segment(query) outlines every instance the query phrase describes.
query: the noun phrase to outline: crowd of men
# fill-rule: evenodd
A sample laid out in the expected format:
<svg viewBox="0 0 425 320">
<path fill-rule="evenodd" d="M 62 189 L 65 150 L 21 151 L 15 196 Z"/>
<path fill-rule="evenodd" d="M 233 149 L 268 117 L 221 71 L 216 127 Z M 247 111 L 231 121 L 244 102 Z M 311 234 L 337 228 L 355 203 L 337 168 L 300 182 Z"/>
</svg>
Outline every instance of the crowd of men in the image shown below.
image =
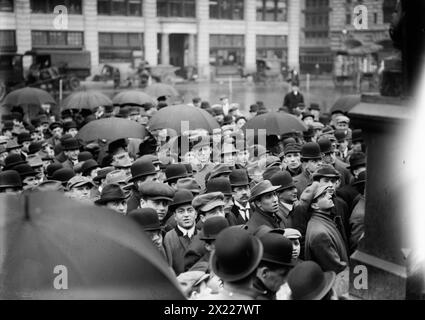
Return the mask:
<svg viewBox="0 0 425 320">
<path fill-rule="evenodd" d="M 212 133 L 205 130 L 196 130 L 176 139 L 176 149 L 163 152 L 164 146 L 170 144 L 167 128 L 149 133 L 145 139 L 118 139 L 114 141 L 82 141 L 77 138 L 78 130 L 87 122 L 104 117 L 120 117 L 146 124 L 152 114 L 167 103 L 121 108 L 119 112 L 107 106 L 78 117 L 66 110 L 59 118 L 43 113 L 27 122 L 22 111 L 16 107 L 11 114 L 3 115 L 0 142 L 0 193 L 17 193 L 52 190 L 61 192 L 77 201 L 108 208 L 135 221 L 150 238 L 172 270 L 187 297 L 193 299 L 328 299 L 345 298 L 347 293 L 338 282 L 349 267 L 349 258 L 362 238 L 365 206 L 366 152 L 361 131 L 350 126 L 350 119 L 342 112 L 336 111 L 326 120 L 318 104 L 305 105 L 296 85 L 278 112 L 289 112 L 296 115 L 309 129 L 303 132 L 268 137 L 266 146 L 250 142 L 242 149 L 235 141 L 244 136 L 243 126 L 250 118 L 271 111 L 260 101 L 250 106 L 249 115 L 243 116 L 237 106 L 222 97 L 221 103 L 212 106 L 198 98 L 193 99 L 193 105 L 211 113 L 222 127 L 213 131 L 210 139 L 202 139 Z M 183 154 L 183 142 L 189 146 Z"/>
</svg>

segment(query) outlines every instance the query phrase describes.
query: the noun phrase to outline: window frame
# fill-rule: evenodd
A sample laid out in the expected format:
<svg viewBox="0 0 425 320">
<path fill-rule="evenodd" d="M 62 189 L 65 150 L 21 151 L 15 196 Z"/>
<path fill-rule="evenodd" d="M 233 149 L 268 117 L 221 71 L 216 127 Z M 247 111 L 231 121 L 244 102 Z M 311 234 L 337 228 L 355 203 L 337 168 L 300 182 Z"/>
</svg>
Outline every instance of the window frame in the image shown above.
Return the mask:
<svg viewBox="0 0 425 320">
<path fill-rule="evenodd" d="M 36 49 L 43 49 L 47 48 L 52 49 L 62 49 L 66 48 L 79 49 L 83 49 L 85 44 L 84 41 L 84 31 L 74 30 L 65 31 L 61 30 L 31 30 L 31 37 L 32 47 Z M 52 44 L 52 38 L 54 33 L 59 33 L 65 35 L 65 44 Z M 45 44 L 37 44 L 34 40 L 36 33 L 44 33 L 46 37 L 47 43 Z M 69 37 L 72 34 L 77 34 L 81 35 L 81 44 L 76 45 L 74 44 L 70 44 Z"/>
<path fill-rule="evenodd" d="M 211 19 L 224 20 L 244 20 L 244 13 L 245 5 L 244 0 L 215 0 L 211 1 L 211 0 L 209 2 L 209 18 Z M 213 2 L 217 3 L 217 16 L 215 17 L 212 13 L 213 11 L 211 7 Z M 236 17 L 235 12 L 235 8 L 237 8 L 239 3 L 241 5 L 241 12 L 239 16 L 240 17 Z M 225 12 L 222 8 L 225 6 L 228 6 L 228 10 L 227 8 Z"/>
<path fill-rule="evenodd" d="M 157 0 L 157 17 L 163 17 L 167 18 L 167 17 L 190 18 L 196 18 L 196 0 Z M 179 12 L 177 15 L 173 14 L 172 9 L 172 5 L 179 5 Z M 190 8 L 189 14 L 187 8 Z M 160 7 L 161 4 L 164 7 Z M 164 10 L 164 12 L 161 11 Z"/>
<path fill-rule="evenodd" d="M 15 11 L 14 8 L 15 4 L 14 0 L 0 0 L 0 12 L 11 13 L 13 13 Z M 6 9 L 6 4 L 7 5 L 10 5 L 7 8 L 11 8 L 11 10 L 4 10 L 2 5 L 4 5 Z"/>
<path fill-rule="evenodd" d="M 53 5 L 53 0 L 34 0 L 30 0 L 30 9 L 31 13 L 36 14 L 49 14 L 53 13 L 54 8 Z M 63 1 L 63 5 L 67 7 L 68 8 L 68 13 L 68 14 L 77 15 L 82 15 L 83 13 L 83 1 L 85 0 L 61 0 Z M 75 1 L 79 2 L 79 10 L 73 12 L 69 11 L 69 9 L 71 6 L 71 2 Z M 34 8 L 36 1 L 40 7 L 44 7 L 44 9 L 38 11 L 34 11 Z M 44 2 L 40 5 L 41 1 Z"/>
<path fill-rule="evenodd" d="M 140 14 L 136 15 L 137 14 L 130 14 L 133 12 L 130 8 L 130 3 L 136 1 L 132 0 L 121 0 L 123 1 L 117 0 L 97 0 L 97 15 L 100 16 L 114 16 L 139 17 L 143 17 L 143 0 L 139 0 L 140 10 Z M 125 13 L 119 14 L 121 13 L 114 13 L 113 10 L 113 2 L 124 2 L 125 9 Z M 100 5 L 99 7 L 99 2 L 103 2 L 103 3 L 107 4 L 108 8 L 107 11 L 109 12 L 101 12 L 99 11 Z"/>
</svg>

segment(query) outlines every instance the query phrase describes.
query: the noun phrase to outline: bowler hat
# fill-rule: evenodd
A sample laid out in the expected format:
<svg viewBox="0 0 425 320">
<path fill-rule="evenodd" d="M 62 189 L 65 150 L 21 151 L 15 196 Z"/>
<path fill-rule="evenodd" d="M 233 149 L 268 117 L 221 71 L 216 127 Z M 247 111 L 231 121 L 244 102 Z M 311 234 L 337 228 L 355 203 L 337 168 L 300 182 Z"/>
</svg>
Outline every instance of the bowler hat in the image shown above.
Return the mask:
<svg viewBox="0 0 425 320">
<path fill-rule="evenodd" d="M 330 291 L 334 284 L 336 277 L 336 275 L 334 271 L 323 272 L 320 266 L 315 261 L 304 261 L 291 270 L 288 275 L 288 284 L 291 291 L 291 296 L 292 300 L 320 300 Z"/>
<path fill-rule="evenodd" d="M 188 177 L 192 177 L 193 175 L 193 169 L 191 164 L 189 163 L 184 163 L 184 165 L 185 165 L 188 176 Z"/>
<path fill-rule="evenodd" d="M 157 171 L 151 160 L 143 159 L 142 160 L 138 159 L 131 166 L 131 173 L 132 177 L 129 181 L 129 182 L 133 182 L 136 180 L 149 175 L 153 175 L 157 173 Z"/>
<path fill-rule="evenodd" d="M 19 133 L 17 137 L 17 140 L 18 144 L 22 144 L 23 142 L 27 142 L 32 141 L 30 133 L 26 131 Z"/>
<path fill-rule="evenodd" d="M 75 174 L 74 170 L 73 170 L 69 168 L 63 168 L 56 170 L 52 175 L 52 179 L 50 180 L 54 180 L 61 181 L 64 186 L 66 185 L 66 184 Z"/>
<path fill-rule="evenodd" d="M 320 111 L 320 107 L 319 104 L 315 103 L 311 103 L 309 109 L 310 110 L 316 110 Z"/>
<path fill-rule="evenodd" d="M 54 122 L 50 124 L 49 127 L 50 130 L 53 130 L 58 127 L 63 128 L 63 124 L 60 122 Z"/>
<path fill-rule="evenodd" d="M 317 143 L 319 144 L 321 153 L 327 154 L 326 153 L 334 152 L 334 149 L 331 141 L 327 138 L 320 138 Z"/>
<path fill-rule="evenodd" d="M 353 152 L 349 158 L 349 167 L 348 165 L 347 169 L 352 169 L 352 170 L 366 165 L 366 155 L 362 152 Z"/>
<path fill-rule="evenodd" d="M 118 184 L 108 184 L 103 187 L 99 200 L 98 198 L 94 203 L 98 205 L 103 205 L 109 202 L 115 201 L 119 201 L 127 199 L 130 195 L 130 193 L 126 194 Z"/>
<path fill-rule="evenodd" d="M 348 137 L 348 131 L 343 129 L 339 129 L 335 130 L 335 131 L 334 135 L 337 141 L 340 142 L 347 139 Z"/>
<path fill-rule="evenodd" d="M 184 189 L 182 189 L 175 192 L 172 203 L 169 206 L 169 211 L 172 212 L 176 210 L 179 206 L 187 204 L 191 204 L 194 197 L 191 191 Z"/>
<path fill-rule="evenodd" d="M 361 142 L 363 142 L 362 130 L 360 129 L 355 129 L 353 130 L 352 131 L 352 143 Z"/>
<path fill-rule="evenodd" d="M 219 178 L 214 178 L 207 181 L 206 185 L 206 189 L 205 193 L 220 192 L 221 192 L 226 196 L 231 196 L 232 194 L 232 190 L 230 182 L 228 178 L 224 177 L 217 177 Z"/>
<path fill-rule="evenodd" d="M 213 271 L 218 277 L 224 281 L 232 282 L 243 279 L 250 275 L 255 271 L 259 264 L 263 255 L 263 246 L 260 240 L 238 226 L 233 226 L 223 230 L 218 235 L 215 242 L 215 249 L 211 256 L 210 263 Z"/>
<path fill-rule="evenodd" d="M 151 208 L 138 208 L 140 209 L 135 209 L 129 212 L 128 216 L 141 226 L 144 231 L 151 231 L 162 230 L 158 216 L 157 212 L 155 209 Z"/>
<path fill-rule="evenodd" d="M 17 154 L 10 154 L 5 158 L 4 163 L 4 170 L 9 170 L 14 168 L 14 166 L 26 163 L 26 161 L 22 159 L 21 155 Z"/>
<path fill-rule="evenodd" d="M 281 187 L 279 186 L 273 186 L 271 182 L 269 180 L 265 180 L 260 182 L 253 187 L 251 191 L 251 196 L 249 200 L 250 202 L 265 194 L 275 191 Z"/>
<path fill-rule="evenodd" d="M 233 118 L 231 115 L 228 115 L 224 116 L 222 125 L 228 125 L 232 123 L 234 119 Z"/>
<path fill-rule="evenodd" d="M 65 132 L 71 129 L 72 128 L 78 129 L 76 128 L 78 128 L 76 123 L 73 121 L 68 121 L 63 124 L 63 128 Z"/>
<path fill-rule="evenodd" d="M 64 191 L 64 186 L 63 186 L 61 181 L 51 180 L 46 180 L 41 182 L 37 185 L 36 190 L 41 191 Z"/>
<path fill-rule="evenodd" d="M 25 163 L 26 164 L 21 164 L 14 167 L 13 170 L 17 171 L 22 179 L 27 178 L 25 177 L 33 176 L 37 175 L 37 171 L 36 173 L 34 170 L 29 164 Z"/>
<path fill-rule="evenodd" d="M 282 142 L 284 148 L 285 147 L 290 144 L 296 144 L 296 140 L 292 137 L 287 137 L 289 138 L 285 138 Z"/>
<path fill-rule="evenodd" d="M 314 137 L 315 133 L 313 128 L 309 126 L 307 130 L 305 131 L 303 131 L 303 136 L 305 139 L 308 138 Z"/>
<path fill-rule="evenodd" d="M 82 166 L 82 175 L 84 176 L 88 174 L 89 174 L 90 171 L 99 167 L 99 165 L 94 159 L 90 159 L 85 161 L 84 162 Z"/>
<path fill-rule="evenodd" d="M 201 188 L 200 186 L 194 178 L 188 177 L 186 178 L 182 178 L 177 181 L 176 188 L 179 189 L 185 189 L 191 191 L 192 193 L 197 195 L 198 194 L 201 192 Z"/>
<path fill-rule="evenodd" d="M 121 148 L 125 148 L 127 145 L 127 140 L 124 138 L 120 138 L 122 139 L 119 139 L 112 141 L 108 144 L 108 153 L 112 154 L 113 153 L 118 149 Z"/>
<path fill-rule="evenodd" d="M 320 148 L 320 147 L 317 143 L 313 142 L 308 142 L 304 144 L 301 149 L 301 159 L 311 160 L 318 159 L 322 159 Z"/>
<path fill-rule="evenodd" d="M 285 171 L 280 171 L 276 173 L 270 178 L 270 182 L 275 186 L 279 186 L 278 192 L 279 191 L 281 191 L 295 187 L 292 177 L 289 172 Z"/>
<path fill-rule="evenodd" d="M 165 178 L 164 182 L 169 182 L 173 180 L 177 180 L 178 179 L 187 177 L 188 175 L 185 164 L 177 163 L 175 164 L 171 164 L 166 167 L 165 172 L 166 180 Z"/>
<path fill-rule="evenodd" d="M 244 169 L 233 169 L 229 176 L 229 179 L 231 187 L 245 186 L 249 185 L 249 178 L 246 170 Z"/>
<path fill-rule="evenodd" d="M 68 139 L 63 139 L 61 142 L 62 147 L 64 151 L 68 151 L 75 150 L 79 149 L 80 146 L 78 140 L 74 138 L 66 138 Z"/>
<path fill-rule="evenodd" d="M 93 178 L 93 181 L 98 182 L 103 179 L 105 179 L 107 174 L 115 170 L 115 168 L 111 166 L 109 166 L 107 167 L 101 168 L 97 173 L 96 177 Z"/>
<path fill-rule="evenodd" d="M 262 242 L 263 246 L 263 254 L 262 261 L 263 261 L 288 267 L 292 267 L 296 265 L 295 261 L 292 257 L 293 245 L 291 241 L 280 234 L 269 232 L 260 237 L 260 241 Z"/>
<path fill-rule="evenodd" d="M 207 212 L 219 206 L 224 206 L 225 204 L 224 200 L 224 196 L 222 192 L 213 192 L 209 193 L 206 193 L 195 197 L 192 202 L 192 206 L 198 211 L 203 212 Z"/>
<path fill-rule="evenodd" d="M 321 177 L 336 178 L 340 178 L 340 174 L 332 165 L 324 164 L 314 172 L 312 176 L 314 182 L 315 181 L 319 181 Z"/>
<path fill-rule="evenodd" d="M 41 150 L 42 150 L 43 144 L 44 143 L 40 141 L 36 141 L 31 143 L 30 144 L 28 148 L 28 154 L 34 154 Z"/>
<path fill-rule="evenodd" d="M 212 168 L 210 175 L 209 174 L 209 179 L 212 179 L 219 176 L 220 175 L 225 174 L 229 174 L 233 171 L 227 165 L 223 164 L 219 164 Z"/>
<path fill-rule="evenodd" d="M 302 120 L 303 120 L 308 117 L 312 117 L 310 118 L 314 119 L 314 115 L 308 111 L 306 113 L 305 111 L 302 115 Z"/>
<path fill-rule="evenodd" d="M 0 172 L 0 188 L 22 188 L 22 183 L 21 178 L 19 174 L 16 170 L 5 170 Z"/>
<path fill-rule="evenodd" d="M 16 141 L 12 139 L 13 140 L 9 140 L 6 145 L 6 150 L 9 151 L 14 149 L 21 148 L 22 146 L 22 145 L 17 143 Z"/>
<path fill-rule="evenodd" d="M 280 169 L 282 168 L 275 166 L 271 166 L 273 167 L 269 167 L 264 171 L 263 175 L 263 179 L 266 180 L 270 180 L 272 176 L 282 170 Z"/>
<path fill-rule="evenodd" d="M 366 182 L 366 171 L 361 171 L 363 172 L 360 172 L 358 176 L 352 184 L 354 186 L 364 183 L 363 184 Z"/>
<path fill-rule="evenodd" d="M 227 219 L 221 216 L 213 216 L 205 221 L 203 225 L 202 230 L 200 237 L 200 240 L 215 240 L 218 234 L 223 230 L 229 226 Z"/>
<path fill-rule="evenodd" d="M 54 172 L 58 170 L 63 168 L 63 165 L 60 163 L 55 162 L 50 164 L 49 164 L 46 169 L 46 177 L 50 180 L 52 180 L 52 176 Z"/>
<path fill-rule="evenodd" d="M 87 151 L 83 151 L 78 154 L 78 161 L 80 162 L 84 162 L 90 159 L 93 159 L 93 156 L 91 152 Z"/>
<path fill-rule="evenodd" d="M 169 186 L 168 184 L 157 182 L 154 183 L 150 182 L 145 182 L 140 185 L 140 191 L 143 196 L 154 200 L 166 200 L 171 202 L 173 199 L 175 193 L 174 189 Z"/>
</svg>

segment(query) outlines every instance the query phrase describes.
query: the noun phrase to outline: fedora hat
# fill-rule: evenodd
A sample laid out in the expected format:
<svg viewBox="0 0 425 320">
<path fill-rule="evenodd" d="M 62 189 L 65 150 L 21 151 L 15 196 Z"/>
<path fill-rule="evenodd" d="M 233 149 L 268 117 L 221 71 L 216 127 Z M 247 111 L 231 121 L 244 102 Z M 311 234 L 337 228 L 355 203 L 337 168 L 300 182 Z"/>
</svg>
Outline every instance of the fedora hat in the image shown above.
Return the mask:
<svg viewBox="0 0 425 320">
<path fill-rule="evenodd" d="M 281 191 L 292 188 L 296 188 L 293 182 L 293 179 L 289 172 L 285 171 L 280 171 L 276 173 L 270 178 L 270 182 L 271 182 L 273 186 L 279 186 L 278 192 L 279 191 Z"/>
<path fill-rule="evenodd" d="M 251 196 L 249 200 L 251 202 L 258 198 L 259 197 L 267 193 L 275 191 L 281 187 L 279 186 L 273 186 L 271 182 L 269 180 L 265 180 L 260 182 L 253 187 L 251 191 Z"/>
<path fill-rule="evenodd" d="M 133 182 L 138 179 L 144 177 L 148 175 L 152 175 L 157 173 L 157 171 L 154 165 L 151 160 L 144 159 L 142 160 L 138 159 L 138 160 L 134 162 L 131 166 L 131 174 L 132 176 L 129 182 Z"/>
<path fill-rule="evenodd" d="M 73 128 L 77 129 L 78 127 L 76 123 L 74 122 L 76 121 L 68 121 L 63 124 L 63 128 L 65 132 L 71 129 L 72 128 Z"/>
<path fill-rule="evenodd" d="M 209 174 L 209 179 L 212 179 L 220 175 L 225 174 L 229 174 L 233 171 L 227 165 L 223 164 L 218 164 L 212 169 L 210 175 Z"/>
<path fill-rule="evenodd" d="M 336 275 L 334 271 L 323 272 L 320 266 L 315 261 L 304 261 L 296 266 L 289 272 L 287 281 L 291 291 L 291 296 L 292 300 L 320 300 L 329 292 L 335 283 Z"/>
<path fill-rule="evenodd" d="M 98 182 L 103 179 L 105 179 L 108 173 L 113 171 L 116 169 L 112 166 L 108 166 L 108 167 L 101 168 L 97 173 L 96 177 L 93 178 L 93 181 Z"/>
<path fill-rule="evenodd" d="M 182 189 L 175 192 L 172 203 L 169 206 L 169 211 L 172 212 L 178 207 L 182 205 L 189 204 L 191 205 L 194 197 L 191 191 L 184 189 Z"/>
<path fill-rule="evenodd" d="M 130 193 L 126 194 L 118 184 L 107 184 L 102 190 L 101 194 L 99 199 L 94 202 L 95 204 L 99 205 L 103 205 L 109 202 L 115 201 L 119 201 L 127 199 L 130 195 Z"/>
<path fill-rule="evenodd" d="M 340 178 L 340 174 L 332 165 L 324 164 L 315 171 L 312 176 L 314 182 L 315 181 L 319 181 L 321 177 L 336 178 Z"/>
<path fill-rule="evenodd" d="M 11 154 L 7 156 L 4 161 L 4 170 L 8 170 L 12 169 L 17 165 L 23 164 L 27 162 L 26 161 L 22 159 L 22 157 L 18 154 Z"/>
<path fill-rule="evenodd" d="M 22 183 L 21 178 L 19 174 L 16 170 L 5 170 L 1 172 L 0 173 L 0 188 L 22 188 Z"/>
<path fill-rule="evenodd" d="M 244 169 L 233 169 L 229 176 L 229 179 L 231 187 L 245 186 L 249 185 L 249 178 L 246 170 Z"/>
<path fill-rule="evenodd" d="M 260 240 L 250 234 L 239 226 L 234 226 L 232 227 L 228 227 L 218 234 L 215 243 L 215 249 L 211 255 L 210 262 L 213 271 L 221 280 L 231 282 L 240 280 L 245 278 L 254 272 L 258 266 L 263 255 L 263 246 Z"/>
<path fill-rule="evenodd" d="M 331 141 L 327 138 L 323 138 L 325 137 L 321 138 L 320 138 L 317 143 L 319 144 L 321 153 L 327 153 L 334 152 L 334 149 Z"/>
<path fill-rule="evenodd" d="M 316 159 L 320 159 L 322 158 L 321 154 L 320 147 L 317 143 L 313 142 L 307 142 L 309 143 L 305 143 L 301 148 L 301 152 L 300 150 L 301 155 L 301 159 L 305 159 L 307 160 L 311 159 L 312 160 Z"/>
<path fill-rule="evenodd" d="M 192 202 L 192 206 L 194 207 L 196 211 L 207 212 L 219 206 L 224 206 L 225 204 L 224 200 L 224 196 L 222 192 L 211 192 L 213 193 L 208 193 L 196 196 L 193 200 Z"/>
<path fill-rule="evenodd" d="M 230 182 L 228 178 L 224 177 L 217 177 L 219 178 L 214 178 L 207 181 L 205 193 L 220 192 L 224 193 L 223 194 L 223 195 L 228 196 L 232 195 L 232 190 Z"/>
<path fill-rule="evenodd" d="M 188 176 L 187 170 L 185 165 L 180 163 L 175 163 L 177 164 L 171 164 L 166 167 L 165 172 L 166 179 L 164 181 L 165 183 L 182 178 L 184 178 Z"/>
<path fill-rule="evenodd" d="M 78 140 L 74 138 L 66 138 L 68 139 L 63 139 L 61 142 L 62 147 L 64 151 L 68 151 L 75 150 L 79 149 L 80 146 Z"/>
<path fill-rule="evenodd" d="M 200 186 L 194 178 L 188 177 L 186 178 L 182 178 L 177 181 L 176 188 L 179 189 L 185 189 L 191 191 L 192 193 L 197 195 L 198 194 L 201 192 L 201 188 Z"/>
<path fill-rule="evenodd" d="M 89 159 L 85 161 L 84 161 L 82 165 L 81 171 L 83 175 L 87 175 L 90 171 L 94 169 L 99 168 L 99 164 L 93 159 Z"/>
<path fill-rule="evenodd" d="M 347 169 L 355 169 L 359 167 L 366 166 L 366 155 L 362 152 L 353 152 L 349 158 L 349 167 L 348 165 Z"/>
<path fill-rule="evenodd" d="M 129 212 L 128 217 L 129 217 L 134 220 L 137 224 L 141 226 L 144 231 L 153 231 L 162 230 L 163 228 L 160 224 L 159 218 L 156 210 L 151 208 L 141 208 L 143 209 L 138 208 L 140 209 L 135 209 Z"/>
<path fill-rule="evenodd" d="M 70 179 L 75 176 L 75 173 L 73 169 L 67 168 L 63 168 L 56 170 L 52 175 L 52 179 L 50 180 L 54 180 L 61 181 L 64 186 L 65 186 Z"/>
<path fill-rule="evenodd" d="M 221 216 L 213 216 L 205 221 L 203 225 L 202 231 L 200 235 L 200 240 L 208 241 L 209 240 L 215 240 L 218 234 L 223 230 L 229 226 L 227 219 Z"/>
<path fill-rule="evenodd" d="M 296 261 L 292 257 L 293 245 L 291 241 L 280 234 L 272 232 L 268 232 L 259 238 L 263 245 L 263 254 L 262 261 L 263 261 L 288 267 L 293 267 L 296 265 Z"/>
</svg>

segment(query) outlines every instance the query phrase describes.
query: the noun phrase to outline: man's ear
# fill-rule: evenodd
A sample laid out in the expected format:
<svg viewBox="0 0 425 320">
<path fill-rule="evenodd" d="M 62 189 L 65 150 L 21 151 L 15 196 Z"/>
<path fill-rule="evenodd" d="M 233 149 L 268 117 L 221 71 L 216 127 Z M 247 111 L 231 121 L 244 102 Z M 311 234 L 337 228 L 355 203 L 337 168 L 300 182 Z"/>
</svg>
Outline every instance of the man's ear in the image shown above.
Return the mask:
<svg viewBox="0 0 425 320">
<path fill-rule="evenodd" d="M 204 223 L 206 220 L 206 218 L 204 214 L 199 214 L 199 217 L 202 223 Z"/>
<path fill-rule="evenodd" d="M 263 266 L 264 267 L 261 267 L 257 268 L 257 276 L 261 279 L 263 279 L 267 277 L 268 272 L 268 268 Z"/>
<path fill-rule="evenodd" d="M 316 202 L 315 202 L 311 204 L 311 208 L 315 210 L 319 208 Z"/>
<path fill-rule="evenodd" d="M 140 200 L 140 207 L 143 208 L 146 206 L 146 202 L 142 197 Z"/>
</svg>

